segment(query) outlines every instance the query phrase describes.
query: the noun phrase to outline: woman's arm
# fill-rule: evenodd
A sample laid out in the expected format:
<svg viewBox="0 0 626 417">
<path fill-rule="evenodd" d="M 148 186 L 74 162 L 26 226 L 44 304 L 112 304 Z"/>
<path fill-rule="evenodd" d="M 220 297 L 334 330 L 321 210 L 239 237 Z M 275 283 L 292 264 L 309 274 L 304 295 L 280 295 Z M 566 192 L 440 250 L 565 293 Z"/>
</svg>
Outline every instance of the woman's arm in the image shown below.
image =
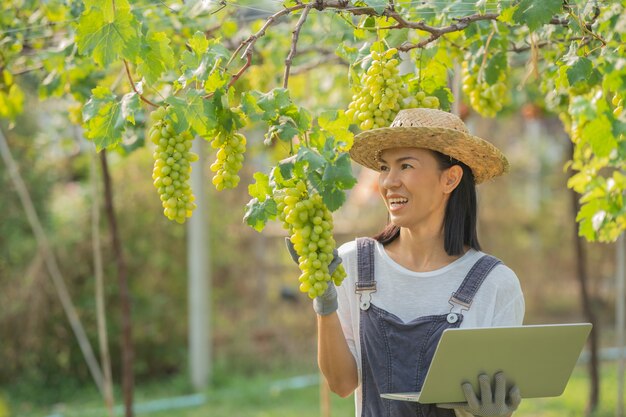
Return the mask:
<svg viewBox="0 0 626 417">
<path fill-rule="evenodd" d="M 356 363 L 344 336 L 338 315 L 335 311 L 334 313 L 323 316 L 318 315 L 318 364 L 321 371 L 325 377 L 332 391 L 342 397 L 347 397 L 357 388 L 358 382 L 358 373 Z"/>
</svg>

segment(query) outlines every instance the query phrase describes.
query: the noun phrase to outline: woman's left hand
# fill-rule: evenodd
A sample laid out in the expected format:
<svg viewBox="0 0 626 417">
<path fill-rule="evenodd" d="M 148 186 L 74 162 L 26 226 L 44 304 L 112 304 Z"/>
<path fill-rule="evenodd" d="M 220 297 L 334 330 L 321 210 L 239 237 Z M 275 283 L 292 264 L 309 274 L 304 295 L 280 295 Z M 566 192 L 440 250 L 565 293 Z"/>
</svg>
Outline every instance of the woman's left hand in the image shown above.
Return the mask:
<svg viewBox="0 0 626 417">
<path fill-rule="evenodd" d="M 439 408 L 463 409 L 476 416 L 487 417 L 497 417 L 508 416 L 517 409 L 521 401 L 521 396 L 518 387 L 514 385 L 506 392 L 506 380 L 505 375 L 501 372 L 495 373 L 495 389 L 492 391 L 489 376 L 481 373 L 478 377 L 480 389 L 480 401 L 477 397 L 470 383 L 466 382 L 461 385 L 467 402 L 465 403 L 449 403 L 437 404 Z"/>
</svg>

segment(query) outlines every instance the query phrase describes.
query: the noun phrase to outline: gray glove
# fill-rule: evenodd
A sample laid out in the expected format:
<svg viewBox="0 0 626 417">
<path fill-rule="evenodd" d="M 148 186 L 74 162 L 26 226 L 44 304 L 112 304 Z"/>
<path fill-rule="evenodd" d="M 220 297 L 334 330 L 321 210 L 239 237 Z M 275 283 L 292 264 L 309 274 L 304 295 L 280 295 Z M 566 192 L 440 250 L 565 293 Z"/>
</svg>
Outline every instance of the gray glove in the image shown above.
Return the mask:
<svg viewBox="0 0 626 417">
<path fill-rule="evenodd" d="M 338 306 L 336 289 L 332 280 L 328 282 L 328 287 L 324 293 L 313 300 L 313 307 L 315 312 L 319 315 L 323 316 L 331 314 L 337 310 Z M 291 257 L 297 265 L 299 263 L 299 256 L 296 251 L 293 244 L 289 238 L 285 238 L 286 245 Z M 341 263 L 342 261 L 335 248 L 333 251 L 333 258 L 328 268 L 331 275 Z"/>
<path fill-rule="evenodd" d="M 468 382 L 463 383 L 462 387 L 467 403 L 449 403 L 437 404 L 437 407 L 451 409 L 463 409 L 476 416 L 487 417 L 498 417 L 510 415 L 519 405 L 521 401 L 521 396 L 518 388 L 515 384 L 510 388 L 507 396 L 506 387 L 506 380 L 505 375 L 501 372 L 495 373 L 495 390 L 492 391 L 489 376 L 481 373 L 478 377 L 480 388 L 480 402 L 473 390 L 472 385 Z"/>
</svg>

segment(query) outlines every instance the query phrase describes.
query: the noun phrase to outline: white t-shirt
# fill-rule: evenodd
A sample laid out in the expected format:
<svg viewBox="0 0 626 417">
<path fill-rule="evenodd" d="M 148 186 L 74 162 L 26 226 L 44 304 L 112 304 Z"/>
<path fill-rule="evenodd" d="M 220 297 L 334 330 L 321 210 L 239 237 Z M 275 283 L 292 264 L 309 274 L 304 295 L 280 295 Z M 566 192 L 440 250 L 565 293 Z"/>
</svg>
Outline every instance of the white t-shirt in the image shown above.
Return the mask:
<svg viewBox="0 0 626 417">
<path fill-rule="evenodd" d="M 451 307 L 448 302 L 452 293 L 456 291 L 471 268 L 484 253 L 472 249 L 455 261 L 444 267 L 430 272 L 414 272 L 396 263 L 386 252 L 382 244 L 375 242 L 374 270 L 377 291 L 372 294 L 371 303 L 397 316 L 406 322 L 421 316 L 447 314 Z M 463 311 L 463 319 L 461 327 L 484 327 L 522 325 L 525 307 L 522 291 L 517 277 L 511 269 L 501 263 L 491 271 L 477 292 L 469 311 Z M 358 275 L 356 241 L 351 241 L 341 246 L 338 250 L 347 275 L 342 284 L 337 287 L 339 308 L 338 313 L 345 338 L 356 361 L 359 384 L 355 392 L 356 417 L 360 417 L 362 397 L 361 386 L 361 355 L 359 331 L 359 297 L 354 290 Z M 457 415 L 470 415 L 456 410 Z"/>
</svg>

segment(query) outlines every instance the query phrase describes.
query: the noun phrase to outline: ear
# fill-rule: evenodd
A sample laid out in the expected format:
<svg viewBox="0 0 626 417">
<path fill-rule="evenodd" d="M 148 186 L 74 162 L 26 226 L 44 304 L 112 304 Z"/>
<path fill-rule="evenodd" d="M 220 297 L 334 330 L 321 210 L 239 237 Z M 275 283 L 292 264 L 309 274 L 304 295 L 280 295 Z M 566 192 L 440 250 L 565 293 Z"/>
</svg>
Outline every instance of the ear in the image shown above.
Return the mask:
<svg viewBox="0 0 626 417">
<path fill-rule="evenodd" d="M 462 178 L 463 174 L 463 169 L 458 165 L 453 165 L 444 172 L 442 177 L 444 192 L 448 194 L 455 190 Z"/>
</svg>

